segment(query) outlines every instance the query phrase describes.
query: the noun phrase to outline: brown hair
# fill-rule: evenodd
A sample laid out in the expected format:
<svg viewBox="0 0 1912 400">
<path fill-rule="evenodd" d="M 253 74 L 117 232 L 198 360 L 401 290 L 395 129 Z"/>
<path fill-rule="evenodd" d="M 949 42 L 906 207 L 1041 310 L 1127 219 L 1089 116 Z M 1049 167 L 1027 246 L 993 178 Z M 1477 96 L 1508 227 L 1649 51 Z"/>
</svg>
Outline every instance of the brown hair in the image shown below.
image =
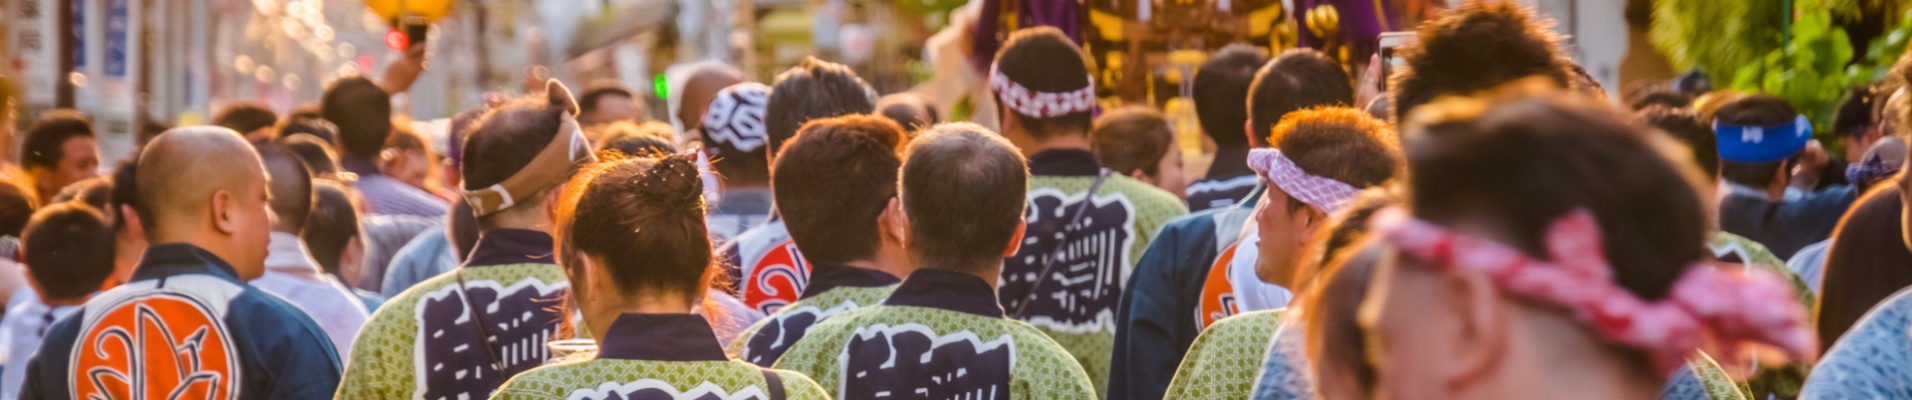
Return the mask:
<svg viewBox="0 0 1912 400">
<path fill-rule="evenodd" d="M 1288 113 L 1272 130 L 1267 142 L 1279 149 L 1298 167 L 1312 175 L 1328 178 L 1359 188 L 1373 187 L 1388 181 L 1399 173 L 1403 162 L 1399 142 L 1393 129 L 1386 123 L 1373 117 L 1364 111 L 1345 107 L 1321 107 Z M 1288 208 L 1292 212 L 1308 206 L 1290 196 Z"/>
<path fill-rule="evenodd" d="M 1174 136 L 1168 122 L 1161 113 L 1144 106 L 1129 106 L 1114 110 L 1096 119 L 1089 137 L 1092 151 L 1100 163 L 1112 170 L 1124 175 L 1139 170 L 1148 176 L 1156 176 L 1162 158 L 1175 147 Z"/>
<path fill-rule="evenodd" d="M 1822 273 L 1815 325 L 1822 354 L 1879 302 L 1912 284 L 1912 253 L 1904 246 L 1902 228 L 1903 199 L 1897 183 L 1878 185 L 1857 201 L 1851 210 L 1843 217 L 1834 233 L 1831 248 L 1827 251 Z"/>
<path fill-rule="evenodd" d="M 820 263 L 842 263 L 868 258 L 874 255 L 880 244 L 880 237 L 876 227 L 878 218 L 897 193 L 897 175 L 902 162 L 897 153 L 904 141 L 903 128 L 883 117 L 855 115 L 810 121 L 785 146 L 793 151 L 781 153 L 772 172 L 772 182 L 776 205 L 792 238 L 808 260 Z"/>
<path fill-rule="evenodd" d="M 1559 36 L 1551 30 L 1552 22 L 1529 8 L 1510 2 L 1470 2 L 1421 25 L 1418 31 L 1419 41 L 1400 48 L 1400 54 L 1408 65 L 1390 77 L 1391 104 L 1397 122 L 1407 120 L 1413 109 L 1443 96 L 1466 95 L 1491 89 L 1521 78 L 1537 75 L 1559 88 L 1569 88 L 1573 73 L 1560 56 Z"/>
<path fill-rule="evenodd" d="M 575 276 L 585 267 L 581 261 L 586 254 L 603 261 L 598 267 L 607 272 L 616 287 L 624 291 L 665 290 L 696 297 L 716 278 L 718 269 L 712 267 L 712 248 L 704 220 L 703 186 L 694 159 L 684 155 L 628 158 L 606 153 L 603 161 L 587 166 L 564 186 L 563 199 L 557 210 L 555 233 L 560 263 Z"/>
<path fill-rule="evenodd" d="M 601 151 L 614 151 L 630 156 L 637 156 L 675 153 L 675 148 L 672 142 L 673 131 L 670 125 L 656 121 L 647 121 L 640 123 L 625 121 L 619 121 L 587 128 L 587 132 L 598 129 L 596 150 Z"/>
<path fill-rule="evenodd" d="M 1367 333 L 1361 327 L 1358 320 L 1359 310 L 1366 296 L 1375 267 L 1386 255 L 1385 247 L 1373 241 L 1364 241 L 1329 262 L 1324 263 L 1321 276 L 1298 302 L 1303 310 L 1302 316 L 1307 358 L 1315 361 L 1314 369 L 1336 368 L 1349 370 L 1362 395 L 1370 395 L 1378 383 L 1378 372 L 1367 356 Z"/>
<path fill-rule="evenodd" d="M 778 75 L 775 80 L 765 107 L 764 118 L 767 152 L 772 155 L 780 155 L 780 146 L 809 120 L 855 114 L 867 114 L 875 110 L 876 93 L 848 66 L 807 57 L 796 66 Z"/>
<path fill-rule="evenodd" d="M 1694 263 L 1705 259 L 1706 215 L 1696 188 L 1702 181 L 1683 153 L 1668 138 L 1631 123 L 1606 106 L 1574 98 L 1543 95 L 1513 95 L 1492 100 L 1450 99 L 1431 104 L 1416 112 L 1406 135 L 1411 207 L 1418 218 L 1447 227 L 1475 227 L 1471 233 L 1492 232 L 1491 237 L 1537 259 L 1550 259 L 1544 243 L 1545 232 L 1557 219 L 1575 210 L 1590 211 L 1604 235 L 1604 252 L 1611 261 L 1615 283 L 1649 302 L 1665 297 L 1673 283 Z"/>
<path fill-rule="evenodd" d="M 966 271 L 1000 263 L 1010 238 L 1022 223 L 1028 180 L 1027 162 L 1018 149 L 1000 136 L 978 125 L 964 122 L 937 125 L 908 145 L 900 177 L 901 203 L 910 220 L 914 236 L 912 251 L 925 261 L 923 268 L 945 268 Z"/>
<path fill-rule="evenodd" d="M 995 57 L 998 70 L 1012 81 L 1032 91 L 1056 93 L 1074 91 L 1092 85 L 1084 54 L 1080 47 L 1060 30 L 1052 27 L 1034 27 L 1019 30 L 1011 34 Z M 1003 111 L 1000 116 L 1004 120 L 1016 118 L 1032 138 L 1041 139 L 1054 135 L 1073 131 L 1086 134 L 1092 122 L 1093 113 L 1087 110 L 1044 118 L 1019 114 L 1013 109 L 998 106 Z"/>
</svg>

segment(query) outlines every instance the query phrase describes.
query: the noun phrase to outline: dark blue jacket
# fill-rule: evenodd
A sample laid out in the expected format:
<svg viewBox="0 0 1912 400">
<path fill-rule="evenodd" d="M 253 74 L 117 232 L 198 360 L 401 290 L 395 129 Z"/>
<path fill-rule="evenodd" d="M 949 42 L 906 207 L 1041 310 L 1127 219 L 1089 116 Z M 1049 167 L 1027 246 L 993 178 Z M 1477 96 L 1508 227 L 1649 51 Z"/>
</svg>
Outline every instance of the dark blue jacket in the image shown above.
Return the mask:
<svg viewBox="0 0 1912 400">
<path fill-rule="evenodd" d="M 1222 238 L 1217 231 L 1239 232 L 1241 211 L 1252 210 L 1262 192 L 1257 188 L 1234 206 L 1212 209 L 1171 220 L 1161 229 L 1133 270 L 1118 309 L 1116 335 L 1107 396 L 1112 400 L 1161 400 L 1182 358 L 1200 332 L 1196 311 L 1204 282 L 1222 247 L 1218 242 L 1222 240 L 1233 241 L 1233 237 Z"/>
<path fill-rule="evenodd" d="M 1789 259 L 1800 249 L 1828 238 L 1849 207 L 1856 201 L 1860 194 L 1859 190 L 1851 186 L 1842 185 L 1811 193 L 1794 201 L 1776 202 L 1763 197 L 1739 193 L 1729 194 L 1720 202 L 1720 230 L 1742 236 L 1764 245 L 1782 260 Z"/>
<path fill-rule="evenodd" d="M 164 244 L 151 247 L 135 271 L 132 282 L 94 296 L 79 311 L 55 324 L 28 366 L 21 399 L 129 399 L 128 390 L 154 397 L 183 394 L 180 398 L 295 399 L 329 399 L 341 380 L 341 363 L 328 336 L 307 314 L 281 299 L 239 282 L 232 267 L 215 255 L 189 244 Z"/>
</svg>

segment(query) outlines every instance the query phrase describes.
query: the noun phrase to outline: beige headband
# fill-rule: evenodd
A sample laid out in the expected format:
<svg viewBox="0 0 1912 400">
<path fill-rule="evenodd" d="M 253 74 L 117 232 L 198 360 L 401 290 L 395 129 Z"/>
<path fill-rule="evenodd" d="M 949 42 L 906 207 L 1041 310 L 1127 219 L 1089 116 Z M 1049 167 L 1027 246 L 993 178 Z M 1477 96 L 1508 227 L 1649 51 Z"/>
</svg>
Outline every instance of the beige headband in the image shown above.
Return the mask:
<svg viewBox="0 0 1912 400">
<path fill-rule="evenodd" d="M 477 217 L 483 217 L 512 207 L 539 191 L 562 183 L 575 165 L 586 164 L 596 161 L 589 144 L 572 115 L 564 112 L 558 134 L 522 169 L 503 181 L 486 188 L 464 191 L 463 195 Z"/>
</svg>

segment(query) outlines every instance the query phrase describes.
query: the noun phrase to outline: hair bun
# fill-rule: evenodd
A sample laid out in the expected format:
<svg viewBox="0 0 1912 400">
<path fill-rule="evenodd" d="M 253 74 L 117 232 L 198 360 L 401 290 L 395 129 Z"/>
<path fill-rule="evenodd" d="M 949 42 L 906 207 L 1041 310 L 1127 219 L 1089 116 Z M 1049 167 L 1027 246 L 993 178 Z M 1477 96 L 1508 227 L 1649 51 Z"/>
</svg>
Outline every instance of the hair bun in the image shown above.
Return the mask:
<svg viewBox="0 0 1912 400">
<path fill-rule="evenodd" d="M 638 200 L 653 206 L 660 206 L 668 209 L 691 208 L 701 208 L 703 187 L 696 161 L 692 156 L 683 154 L 673 154 L 655 158 L 655 164 L 638 178 L 639 187 L 635 194 Z"/>
</svg>

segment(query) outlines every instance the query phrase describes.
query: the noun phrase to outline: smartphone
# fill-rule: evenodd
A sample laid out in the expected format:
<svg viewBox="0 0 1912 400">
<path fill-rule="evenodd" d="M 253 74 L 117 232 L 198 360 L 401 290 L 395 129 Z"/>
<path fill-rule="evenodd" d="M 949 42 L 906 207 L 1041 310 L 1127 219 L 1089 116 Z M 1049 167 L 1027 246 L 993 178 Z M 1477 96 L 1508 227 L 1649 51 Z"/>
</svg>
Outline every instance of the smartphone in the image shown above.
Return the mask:
<svg viewBox="0 0 1912 400">
<path fill-rule="evenodd" d="M 1378 39 L 1378 45 L 1381 62 L 1381 77 L 1378 83 L 1380 89 L 1386 91 L 1389 79 L 1395 70 L 1405 65 L 1405 60 L 1396 54 L 1396 50 L 1400 47 L 1408 44 L 1415 43 L 1418 39 L 1415 32 L 1409 31 L 1383 32 Z"/>
<path fill-rule="evenodd" d="M 413 15 L 407 15 L 400 18 L 400 26 L 408 41 L 406 49 L 411 49 L 423 45 L 426 41 L 430 24 L 423 16 Z"/>
</svg>

